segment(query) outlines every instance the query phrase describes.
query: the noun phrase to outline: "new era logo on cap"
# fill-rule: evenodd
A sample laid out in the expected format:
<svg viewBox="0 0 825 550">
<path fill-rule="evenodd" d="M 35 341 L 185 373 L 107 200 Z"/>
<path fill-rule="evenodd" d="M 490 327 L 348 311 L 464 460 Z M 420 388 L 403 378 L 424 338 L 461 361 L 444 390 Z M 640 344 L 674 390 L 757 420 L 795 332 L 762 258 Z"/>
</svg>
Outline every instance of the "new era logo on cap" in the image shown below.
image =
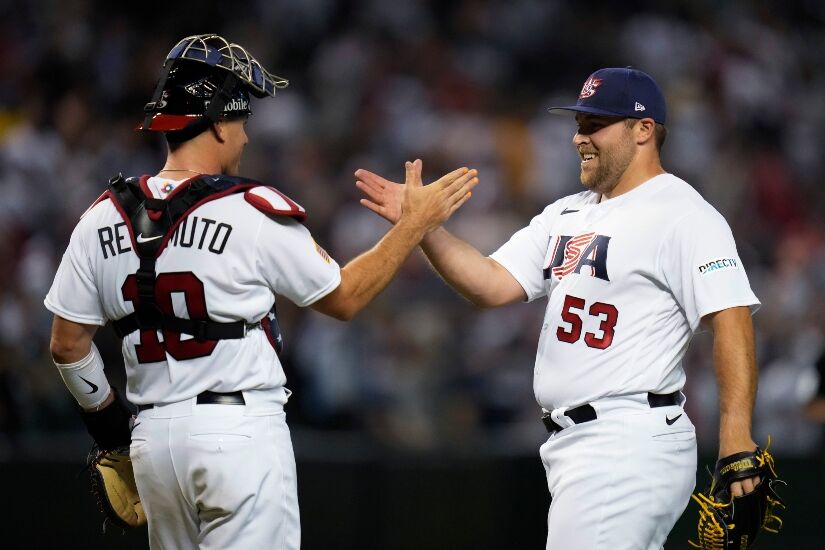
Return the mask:
<svg viewBox="0 0 825 550">
<path fill-rule="evenodd" d="M 661 124 L 666 124 L 666 106 L 663 93 L 651 76 L 637 69 L 626 67 L 624 68 L 605 68 L 597 70 L 585 81 L 575 105 L 560 107 L 553 107 L 549 110 L 564 110 L 615 117 L 644 118 L 648 117 Z"/>
</svg>

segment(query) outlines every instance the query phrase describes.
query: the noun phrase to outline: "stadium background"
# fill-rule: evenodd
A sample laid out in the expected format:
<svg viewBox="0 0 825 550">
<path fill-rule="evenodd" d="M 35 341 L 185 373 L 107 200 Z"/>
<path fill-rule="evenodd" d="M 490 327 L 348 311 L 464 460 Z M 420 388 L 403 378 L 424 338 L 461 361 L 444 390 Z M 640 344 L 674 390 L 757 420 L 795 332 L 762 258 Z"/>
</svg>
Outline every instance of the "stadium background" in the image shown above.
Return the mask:
<svg viewBox="0 0 825 550">
<path fill-rule="evenodd" d="M 571 117 L 548 115 L 546 106 L 572 102 L 586 75 L 598 67 L 634 65 L 654 75 L 669 98 L 669 136 L 664 151 L 665 168 L 693 184 L 729 220 L 761 307 L 755 318 L 761 376 L 754 435 L 762 443 L 770 432 L 781 473 L 791 480 L 785 533 L 763 548 L 823 548 L 814 538 L 817 511 L 824 510 L 823 426 L 807 419 L 802 409 L 818 388 L 814 363 L 825 344 L 825 8 L 818 0 L 783 2 L 682 1 L 572 2 L 531 0 L 379 1 L 136 2 L 0 0 L 0 339 L 0 512 L 6 540 L 27 540 L 26 548 L 146 548 L 144 533 L 101 533 L 85 475 L 77 476 L 89 442 L 47 352 L 51 314 L 41 305 L 76 219 L 118 171 L 130 175 L 155 172 L 164 158 L 163 140 L 134 131 L 168 48 L 188 33 L 217 32 L 244 45 L 272 71 L 292 82 L 275 100 L 254 103 L 243 173 L 274 185 L 307 207 L 312 234 L 342 265 L 376 240 L 388 225 L 358 205 L 352 172 L 360 166 L 401 179 L 404 159 L 423 158 L 426 181 L 462 164 L 480 169 L 482 183 L 470 201 L 447 225 L 488 254 L 551 201 L 579 189 Z M 543 548 L 547 491 L 536 449 L 545 436 L 532 395 L 531 375 L 543 303 L 480 312 L 453 295 L 416 252 L 390 287 L 354 321 L 344 324 L 279 301 L 289 387 L 295 392 L 287 408 L 298 460 L 305 548 Z M 708 334 L 698 336 L 686 356 L 688 411 L 697 427 L 703 464 L 710 464 L 716 449 L 718 417 Z M 96 338 L 115 386 L 124 387 L 119 344 L 108 327 Z M 691 505 L 666 548 L 682 548 L 695 520 Z"/>
</svg>

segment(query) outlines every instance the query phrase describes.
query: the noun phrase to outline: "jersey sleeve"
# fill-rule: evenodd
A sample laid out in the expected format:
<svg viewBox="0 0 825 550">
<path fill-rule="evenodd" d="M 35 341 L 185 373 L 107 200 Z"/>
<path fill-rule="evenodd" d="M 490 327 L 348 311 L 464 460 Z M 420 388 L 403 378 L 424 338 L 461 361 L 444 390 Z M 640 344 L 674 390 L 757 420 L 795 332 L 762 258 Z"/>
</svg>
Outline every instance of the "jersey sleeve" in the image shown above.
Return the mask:
<svg viewBox="0 0 825 550">
<path fill-rule="evenodd" d="M 63 256 L 52 285 L 44 301 L 45 306 L 53 313 L 65 319 L 84 324 L 105 325 L 107 321 L 93 273 L 87 236 L 89 217 L 83 217 L 74 230 L 68 246 Z"/>
<path fill-rule="evenodd" d="M 744 267 L 738 254 L 731 230 L 724 218 L 709 206 L 707 210 L 690 213 L 677 222 L 670 237 L 665 239 L 662 245 L 663 253 L 660 257 L 665 278 L 677 301 L 684 310 L 692 330 L 696 331 L 702 318 L 707 314 L 738 306 L 750 306 L 752 313 L 761 304 L 752 290 Z"/>
<path fill-rule="evenodd" d="M 267 217 L 262 225 L 258 236 L 259 268 L 263 277 L 275 293 L 284 296 L 300 307 L 305 307 L 317 301 L 335 289 L 340 283 L 340 266 L 313 239 L 308 229 L 295 220 L 284 217 L 273 218 Z"/>
<path fill-rule="evenodd" d="M 544 286 L 543 267 L 550 238 L 549 221 L 554 211 L 554 206 L 550 205 L 540 214 L 532 219 L 529 225 L 518 231 L 504 244 L 489 256 L 504 267 L 517 281 L 525 291 L 528 302 L 547 294 Z"/>
</svg>

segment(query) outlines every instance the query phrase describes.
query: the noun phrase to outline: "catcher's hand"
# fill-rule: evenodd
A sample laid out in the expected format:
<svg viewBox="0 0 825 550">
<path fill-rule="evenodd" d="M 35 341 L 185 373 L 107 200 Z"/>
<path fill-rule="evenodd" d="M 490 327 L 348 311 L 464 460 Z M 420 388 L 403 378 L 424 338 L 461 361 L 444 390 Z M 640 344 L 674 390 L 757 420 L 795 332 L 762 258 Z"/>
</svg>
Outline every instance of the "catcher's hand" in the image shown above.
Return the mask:
<svg viewBox="0 0 825 550">
<path fill-rule="evenodd" d="M 90 473 L 92 485 L 92 491 L 97 500 L 98 506 L 105 516 L 104 531 L 107 520 L 123 528 L 132 527 L 138 527 L 146 524 L 146 518 L 136 485 L 128 447 L 122 447 L 111 450 L 103 450 L 94 444 L 87 458 L 87 465 Z"/>
<path fill-rule="evenodd" d="M 717 461 L 711 484 L 705 492 L 691 495 L 699 506 L 698 535 L 699 544 L 689 541 L 692 546 L 706 550 L 745 550 L 751 548 L 758 534 L 762 531 L 778 534 L 783 522 L 776 514 L 779 508 L 785 508 L 784 503 L 775 491 L 774 484 L 785 482 L 777 478 L 772 455 L 758 447 L 754 452 L 744 452 L 725 457 Z M 741 496 L 731 496 L 730 487 L 733 482 L 759 475 L 761 481 L 753 491 Z"/>
</svg>

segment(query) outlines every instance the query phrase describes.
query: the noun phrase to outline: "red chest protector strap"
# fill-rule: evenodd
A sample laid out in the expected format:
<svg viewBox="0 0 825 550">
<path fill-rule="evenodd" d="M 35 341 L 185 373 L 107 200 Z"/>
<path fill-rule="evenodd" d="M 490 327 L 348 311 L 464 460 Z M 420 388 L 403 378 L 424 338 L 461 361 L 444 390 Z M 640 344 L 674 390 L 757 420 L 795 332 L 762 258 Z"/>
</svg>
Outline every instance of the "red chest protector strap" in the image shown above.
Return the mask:
<svg viewBox="0 0 825 550">
<path fill-rule="evenodd" d="M 137 178 L 125 179 L 120 175 L 110 180 L 107 192 L 128 226 L 133 239 L 134 248 L 140 259 L 140 266 L 135 275 L 138 289 L 138 301 L 135 305 L 135 312 L 113 322 L 115 331 L 121 338 L 136 330 L 162 330 L 193 335 L 198 341 L 243 338 L 249 326 L 245 321 L 223 323 L 205 319 L 188 319 L 165 314 L 159 308 L 155 297 L 156 261 L 182 219 L 190 212 L 205 202 L 262 186 L 259 182 L 245 178 L 224 176 L 200 176 L 181 185 L 165 200 L 146 197 Z"/>
</svg>

